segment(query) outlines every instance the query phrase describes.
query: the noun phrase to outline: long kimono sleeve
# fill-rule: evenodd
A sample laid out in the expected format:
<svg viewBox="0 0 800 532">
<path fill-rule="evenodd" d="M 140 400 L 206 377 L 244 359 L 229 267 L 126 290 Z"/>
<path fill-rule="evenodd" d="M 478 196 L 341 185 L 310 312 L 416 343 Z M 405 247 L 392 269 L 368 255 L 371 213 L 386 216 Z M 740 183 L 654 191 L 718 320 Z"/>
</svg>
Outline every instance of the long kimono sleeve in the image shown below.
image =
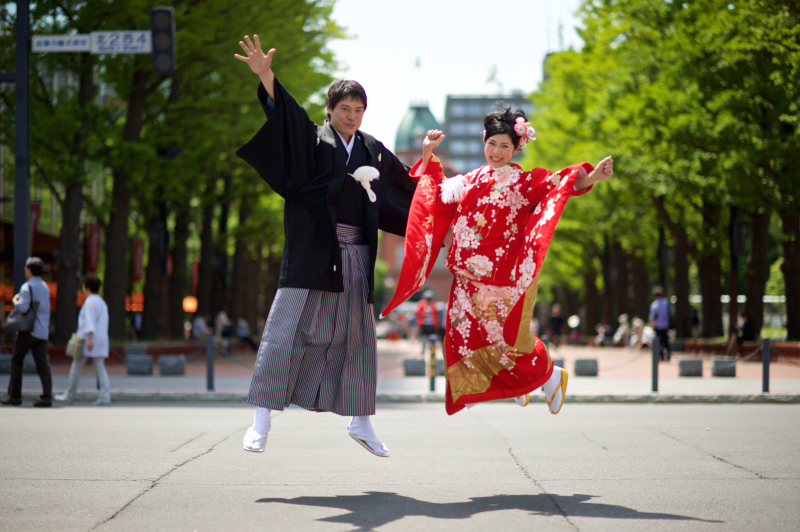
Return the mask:
<svg viewBox="0 0 800 532">
<path fill-rule="evenodd" d="M 258 87 L 258 97 L 268 119 L 255 136 L 237 151 L 237 155 L 250 164 L 275 192 L 285 198 L 291 195 L 303 185 L 314 165 L 314 151 L 317 140 L 317 126 L 310 119 L 305 111 L 279 82 L 276 77 L 274 84 L 274 112 L 268 104 L 269 96 L 261 83 Z"/>
<path fill-rule="evenodd" d="M 411 178 L 419 178 L 410 208 L 405 238 L 403 263 L 394 295 L 380 315 L 386 316 L 409 297 L 422 287 L 428 277 L 441 249 L 446 235 L 450 228 L 458 206 L 458 202 L 446 203 L 441 199 L 440 186 L 445 179 L 439 160 L 434 155 L 420 178 L 422 161 L 418 161 L 410 172 Z"/>
<path fill-rule="evenodd" d="M 559 219 L 567 202 L 571 197 L 586 194 L 592 187 L 579 191 L 575 190 L 575 182 L 582 167 L 589 173 L 594 168 L 586 162 L 564 168 L 554 174 L 544 169 L 538 168 L 528 173 L 531 179 L 527 196 L 533 207 L 532 214 L 526 223 L 524 241 L 517 258 L 515 288 L 517 292 L 516 302 L 510 311 L 503 329 L 503 335 L 506 343 L 524 352 L 532 351 L 536 343 L 530 332 L 530 323 L 537 292 L 541 268 Z"/>
</svg>

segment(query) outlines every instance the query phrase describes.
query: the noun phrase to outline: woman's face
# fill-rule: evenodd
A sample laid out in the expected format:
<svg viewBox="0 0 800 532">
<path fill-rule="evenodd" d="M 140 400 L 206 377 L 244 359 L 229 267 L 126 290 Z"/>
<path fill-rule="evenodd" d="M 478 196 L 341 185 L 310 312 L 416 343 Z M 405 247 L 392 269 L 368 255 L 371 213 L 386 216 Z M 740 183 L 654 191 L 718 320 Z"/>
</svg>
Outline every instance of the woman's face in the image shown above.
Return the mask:
<svg viewBox="0 0 800 532">
<path fill-rule="evenodd" d="M 485 141 L 484 153 L 487 161 L 492 168 L 499 168 L 510 163 L 515 151 L 514 143 L 508 134 L 503 133 L 492 136 Z"/>
</svg>

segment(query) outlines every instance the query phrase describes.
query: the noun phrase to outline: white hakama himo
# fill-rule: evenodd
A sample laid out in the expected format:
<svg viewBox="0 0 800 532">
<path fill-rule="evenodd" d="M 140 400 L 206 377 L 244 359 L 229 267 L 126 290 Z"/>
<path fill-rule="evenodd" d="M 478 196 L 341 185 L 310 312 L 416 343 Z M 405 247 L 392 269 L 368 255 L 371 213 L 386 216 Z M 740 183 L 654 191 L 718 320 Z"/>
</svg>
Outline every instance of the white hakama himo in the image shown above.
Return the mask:
<svg viewBox="0 0 800 532">
<path fill-rule="evenodd" d="M 363 243 L 363 234 L 360 228 L 338 223 L 337 235 L 342 255 L 344 292 L 331 292 L 301 288 L 280 288 L 272 305 L 259 349 L 248 398 L 248 404 L 279 411 L 291 404 L 313 411 L 331 412 L 344 416 L 366 416 L 375 414 L 376 378 L 376 339 L 372 304 L 368 303 L 368 269 L 370 264 L 369 247 Z"/>
</svg>

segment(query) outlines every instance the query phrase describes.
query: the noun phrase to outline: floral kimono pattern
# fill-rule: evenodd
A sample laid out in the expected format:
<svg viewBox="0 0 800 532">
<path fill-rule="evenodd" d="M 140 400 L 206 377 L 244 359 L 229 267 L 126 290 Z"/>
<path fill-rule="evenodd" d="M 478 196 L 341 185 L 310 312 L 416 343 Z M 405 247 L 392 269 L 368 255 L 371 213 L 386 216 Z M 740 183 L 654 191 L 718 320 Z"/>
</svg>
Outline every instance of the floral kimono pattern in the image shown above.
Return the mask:
<svg viewBox="0 0 800 532">
<path fill-rule="evenodd" d="M 438 159 L 434 156 L 422 174 L 420 159 L 409 174 L 419 180 L 412 204 L 405 240 L 404 260 L 394 297 L 381 314 L 386 315 L 422 287 L 430 272 L 447 233 L 452 227 L 453 241 L 444 264 L 455 276 L 449 297 L 445 341 L 446 411 L 452 415 L 469 404 L 524 395 L 543 385 L 552 372 L 552 360 L 541 340 L 531 336 L 529 329 L 542 263 L 564 206 L 569 198 L 586 192 L 573 189 L 580 167 L 591 173 L 593 167 L 587 163 L 571 166 L 555 173 L 539 168 L 526 172 L 514 163 L 495 170 L 487 164 L 465 175 L 445 179 Z"/>
</svg>

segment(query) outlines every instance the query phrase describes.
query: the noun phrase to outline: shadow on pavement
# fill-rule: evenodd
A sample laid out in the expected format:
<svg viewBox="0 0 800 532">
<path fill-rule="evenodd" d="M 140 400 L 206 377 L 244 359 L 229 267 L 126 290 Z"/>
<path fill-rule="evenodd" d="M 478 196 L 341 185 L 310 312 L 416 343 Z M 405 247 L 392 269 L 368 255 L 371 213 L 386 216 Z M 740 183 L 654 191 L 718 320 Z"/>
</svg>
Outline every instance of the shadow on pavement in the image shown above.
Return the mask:
<svg viewBox="0 0 800 532">
<path fill-rule="evenodd" d="M 261 503 L 276 503 L 342 509 L 351 513 L 320 519 L 319 521 L 350 524 L 357 527 L 354 531 L 368 531 L 409 516 L 421 516 L 440 519 L 465 519 L 483 512 L 506 510 L 520 510 L 529 512 L 533 515 L 624 519 L 685 520 L 718 523 L 723 521 L 707 520 L 674 514 L 641 512 L 622 506 L 587 502 L 596 496 L 577 494 L 567 496 L 548 494 L 518 495 L 500 495 L 471 498 L 469 502 L 449 503 L 432 503 L 388 492 L 367 492 L 363 495 L 348 495 L 328 497 L 299 497 L 291 499 L 265 498 L 255 501 Z"/>
</svg>

